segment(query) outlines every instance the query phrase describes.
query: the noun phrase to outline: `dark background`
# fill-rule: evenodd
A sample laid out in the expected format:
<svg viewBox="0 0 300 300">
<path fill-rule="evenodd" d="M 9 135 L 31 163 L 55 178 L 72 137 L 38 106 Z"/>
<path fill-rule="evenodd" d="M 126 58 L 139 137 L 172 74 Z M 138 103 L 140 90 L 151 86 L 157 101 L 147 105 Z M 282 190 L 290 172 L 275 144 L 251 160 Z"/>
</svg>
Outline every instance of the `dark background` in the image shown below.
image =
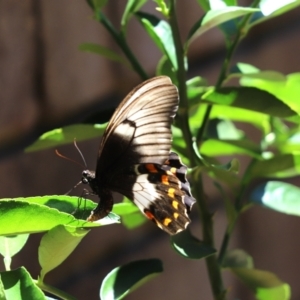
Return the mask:
<svg viewBox="0 0 300 300">
<path fill-rule="evenodd" d="M 63 194 L 79 181 L 82 170 L 77 166 L 57 157 L 52 149 L 24 155 L 23 149 L 46 130 L 81 121 L 91 113 L 100 110 L 104 118 L 140 80 L 132 71 L 92 54 L 80 52 L 77 47 L 84 42 L 94 42 L 116 49 L 118 48 L 100 25 L 91 18 L 92 12 L 84 0 L 61 1 L 31 0 L 0 0 L 0 148 L 1 152 L 0 173 L 1 179 L 0 198 L 10 197 Z M 204 261 L 184 260 L 171 249 L 168 236 L 148 222 L 139 229 L 128 231 L 119 224 L 92 230 L 65 262 L 46 276 L 46 282 L 62 289 L 80 299 L 98 299 L 98 289 L 103 278 L 114 267 L 137 259 L 158 258 L 163 260 L 165 272 L 130 295 L 127 299 L 212 299 Z M 300 219 L 256 207 L 245 213 L 239 222 L 230 246 L 244 249 L 253 256 L 256 268 L 275 272 L 282 280 L 292 284 L 293 299 L 300 299 L 299 272 L 298 262 L 300 242 L 296 237 L 300 227 Z M 276 70 L 286 74 L 300 71 L 300 21 L 298 9 L 254 28 L 238 50 L 234 60 L 252 64 L 263 70 Z M 190 76 L 199 75 L 207 78 L 211 84 L 215 83 L 224 53 L 224 41 L 220 32 L 212 29 L 194 43 L 189 53 Z M 131 46 L 149 74 L 153 75 L 160 54 L 136 20 L 132 20 L 129 29 Z M 13 260 L 13 268 L 24 264 L 35 278 L 38 274 L 37 248 L 42 235 L 36 234 L 31 236 L 25 247 Z M 178 1 L 179 21 L 183 37 L 202 13 L 195 0 Z M 221 241 L 225 224 L 224 212 L 216 193 L 208 183 L 207 190 L 212 211 L 216 211 L 215 216 L 217 245 Z M 230 289 L 229 299 L 253 299 L 230 273 L 226 273 L 226 284 Z M 100 137 L 94 140 L 79 144 L 90 168 L 95 166 Z M 106 12 L 117 23 L 122 13 L 125 1 L 115 0 L 109 2 Z M 197 219 L 197 207 L 193 210 L 191 230 L 201 238 L 201 229 Z M 79 159 L 74 146 L 70 145 L 58 149 L 64 154 L 75 159 Z M 144 10 L 152 11 L 153 3 L 149 3 Z M 248 162 L 241 157 L 242 167 Z M 299 185 L 299 179 L 295 178 L 292 183 Z M 4 269 L 2 261 L 0 267 Z"/>
</svg>

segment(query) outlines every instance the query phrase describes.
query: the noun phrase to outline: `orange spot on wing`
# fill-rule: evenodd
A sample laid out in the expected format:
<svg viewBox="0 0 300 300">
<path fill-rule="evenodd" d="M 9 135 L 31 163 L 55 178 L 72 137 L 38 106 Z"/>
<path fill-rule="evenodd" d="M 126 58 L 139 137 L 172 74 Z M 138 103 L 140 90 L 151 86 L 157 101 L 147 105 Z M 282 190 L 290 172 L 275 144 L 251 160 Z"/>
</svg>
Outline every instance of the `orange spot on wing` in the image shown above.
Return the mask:
<svg viewBox="0 0 300 300">
<path fill-rule="evenodd" d="M 176 220 L 179 216 L 179 214 L 178 213 L 174 213 L 173 215 Z"/>
<path fill-rule="evenodd" d="M 154 218 L 154 216 L 149 210 L 145 210 L 144 212 L 147 218 L 151 220 L 155 219 Z"/>
<path fill-rule="evenodd" d="M 157 173 L 158 172 L 155 166 L 153 165 L 155 164 L 146 164 L 145 166 L 147 170 L 151 173 Z"/>
<path fill-rule="evenodd" d="M 161 180 L 163 184 L 168 185 L 169 185 L 168 176 L 166 175 L 162 175 Z"/>
</svg>

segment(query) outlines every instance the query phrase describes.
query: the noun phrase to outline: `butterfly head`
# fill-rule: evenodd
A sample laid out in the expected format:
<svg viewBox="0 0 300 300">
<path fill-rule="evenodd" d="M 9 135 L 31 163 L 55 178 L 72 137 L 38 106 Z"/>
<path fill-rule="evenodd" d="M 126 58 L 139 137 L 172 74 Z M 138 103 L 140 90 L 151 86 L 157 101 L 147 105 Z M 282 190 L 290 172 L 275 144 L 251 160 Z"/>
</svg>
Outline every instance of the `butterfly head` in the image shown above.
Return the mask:
<svg viewBox="0 0 300 300">
<path fill-rule="evenodd" d="M 88 170 L 84 170 L 82 173 L 81 183 L 82 182 L 84 184 L 91 184 L 95 178 L 95 172 L 93 171 Z"/>
</svg>

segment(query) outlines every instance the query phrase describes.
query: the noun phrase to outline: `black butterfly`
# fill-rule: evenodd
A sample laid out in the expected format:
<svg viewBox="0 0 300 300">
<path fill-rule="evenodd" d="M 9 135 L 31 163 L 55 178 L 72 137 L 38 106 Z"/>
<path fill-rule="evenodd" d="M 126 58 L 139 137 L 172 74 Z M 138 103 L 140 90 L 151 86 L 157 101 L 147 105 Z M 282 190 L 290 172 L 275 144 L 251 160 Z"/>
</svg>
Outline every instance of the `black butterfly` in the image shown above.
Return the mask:
<svg viewBox="0 0 300 300">
<path fill-rule="evenodd" d="M 107 127 L 101 142 L 99 150 L 96 171 L 84 170 L 82 174 L 82 183 L 89 184 L 94 194 L 98 195 L 100 200 L 96 208 L 91 213 L 87 221 L 95 221 L 104 217 L 112 210 L 113 202 L 112 191 L 119 192 L 133 201 L 145 216 L 155 222 L 157 226 L 170 234 L 175 234 L 185 229 L 190 222 L 188 214 L 195 201 L 191 194 L 189 184 L 185 176 L 187 170 L 176 153 L 170 152 L 172 139 L 171 130 L 171 124 L 178 108 L 179 99 L 177 89 L 167 76 L 158 76 L 144 82 L 131 91 L 118 107 L 112 117 Z"/>
</svg>

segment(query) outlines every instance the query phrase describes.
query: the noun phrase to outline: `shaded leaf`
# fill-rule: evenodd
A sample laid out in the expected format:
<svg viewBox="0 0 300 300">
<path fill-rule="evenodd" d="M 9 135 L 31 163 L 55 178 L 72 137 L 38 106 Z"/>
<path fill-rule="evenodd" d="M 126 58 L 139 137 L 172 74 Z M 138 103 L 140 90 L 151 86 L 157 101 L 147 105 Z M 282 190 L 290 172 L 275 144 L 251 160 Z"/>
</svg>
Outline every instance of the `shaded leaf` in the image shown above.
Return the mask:
<svg viewBox="0 0 300 300">
<path fill-rule="evenodd" d="M 268 299 L 277 300 L 289 300 L 291 293 L 290 288 L 288 284 L 284 283 L 274 274 L 270 272 L 255 269 L 239 268 L 232 268 L 231 271 L 247 286 L 253 291 L 256 296 L 256 299 L 263 300 L 270 300 Z"/>
<path fill-rule="evenodd" d="M 130 65 L 126 59 L 119 55 L 114 51 L 98 44 L 92 43 L 83 43 L 79 46 L 79 50 L 92 53 L 103 56 L 104 57 L 110 60 L 115 61 L 119 63 L 121 63 L 129 67 L 130 67 Z"/>
<path fill-rule="evenodd" d="M 200 151 L 202 155 L 211 156 L 211 157 L 216 156 L 226 155 L 241 154 L 246 154 L 259 159 L 261 158 L 261 156 L 259 147 L 260 146 L 249 140 L 224 140 L 211 139 L 204 141 L 201 145 Z"/>
<path fill-rule="evenodd" d="M 118 267 L 112 270 L 105 278 L 102 283 L 100 291 L 100 299 L 105 300 L 122 299 L 136 288 L 140 285 L 154 276 L 157 275 L 163 271 L 162 264 L 160 260 L 156 259 L 151 259 L 147 260 L 143 260 L 132 262 L 128 264 Z"/>
<path fill-rule="evenodd" d="M 254 266 L 253 262 L 253 258 L 245 251 L 241 249 L 233 249 L 235 250 L 228 251 L 225 256 L 223 260 L 222 267 L 225 268 L 243 268 L 252 269 Z"/>
<path fill-rule="evenodd" d="M 192 259 L 201 259 L 207 257 L 216 253 L 216 250 L 203 242 L 192 236 L 189 230 L 185 230 L 173 236 L 171 236 L 171 240 L 172 246 L 178 253 L 184 257 Z"/>
<path fill-rule="evenodd" d="M 293 154 L 280 154 L 266 160 L 258 160 L 253 163 L 247 174 L 247 180 L 254 178 L 272 177 L 283 178 L 291 177 L 299 174 L 300 170 L 300 154 L 295 153 Z"/>
</svg>

